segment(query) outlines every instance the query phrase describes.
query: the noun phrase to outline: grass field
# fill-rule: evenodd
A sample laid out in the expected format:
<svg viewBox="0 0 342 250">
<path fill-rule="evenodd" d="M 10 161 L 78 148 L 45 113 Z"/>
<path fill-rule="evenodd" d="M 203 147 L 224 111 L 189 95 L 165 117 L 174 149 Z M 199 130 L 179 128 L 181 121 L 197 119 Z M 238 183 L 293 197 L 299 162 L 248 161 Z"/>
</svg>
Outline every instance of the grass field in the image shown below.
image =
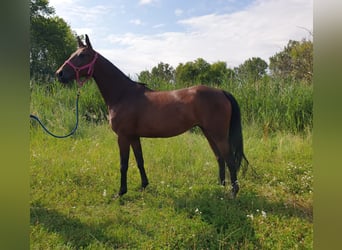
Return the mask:
<svg viewBox="0 0 342 250">
<path fill-rule="evenodd" d="M 123 197 L 110 203 L 110 195 L 118 191 L 119 185 L 119 155 L 115 137 L 107 124 L 94 125 L 80 124 L 81 129 L 73 139 L 54 139 L 38 128 L 31 127 L 30 153 L 31 157 L 30 172 L 31 195 L 30 228 L 31 249 L 313 249 L 313 207 L 312 136 L 308 132 L 304 135 L 298 135 L 282 132 L 265 135 L 262 129 L 251 126 L 244 128 L 245 150 L 252 166 L 243 177 L 240 173 L 241 190 L 236 200 L 230 198 L 228 187 L 224 188 L 218 185 L 218 168 L 214 157 L 204 137 L 194 133 L 187 133 L 177 137 L 166 139 L 143 139 L 142 143 L 145 157 L 146 170 L 150 180 L 150 186 L 143 192 L 139 191 L 140 177 L 132 156 L 128 176 L 128 193 Z"/>
<path fill-rule="evenodd" d="M 229 87 L 237 97 L 242 111 L 245 152 L 251 165 L 246 174 L 239 173 L 240 191 L 236 199 L 231 199 L 229 186 L 224 188 L 218 185 L 218 166 L 205 138 L 195 130 L 174 138 L 164 139 L 142 139 L 146 170 L 150 183 L 145 191 L 139 192 L 140 178 L 132 153 L 128 173 L 128 194 L 112 202 L 110 196 L 118 192 L 120 176 L 118 148 L 115 135 L 106 123 L 106 110 L 95 84 L 88 83 L 82 89 L 80 100 L 80 123 L 76 135 L 67 139 L 56 139 L 48 135 L 32 120 L 30 130 L 30 249 L 313 249 L 313 187 L 312 150 L 312 86 L 266 82 L 261 87 L 254 83 L 241 89 L 238 85 Z M 73 128 L 75 119 L 75 88 L 62 88 L 57 84 L 47 85 L 31 85 L 31 113 L 38 115 L 51 130 L 58 134 L 66 134 Z"/>
</svg>

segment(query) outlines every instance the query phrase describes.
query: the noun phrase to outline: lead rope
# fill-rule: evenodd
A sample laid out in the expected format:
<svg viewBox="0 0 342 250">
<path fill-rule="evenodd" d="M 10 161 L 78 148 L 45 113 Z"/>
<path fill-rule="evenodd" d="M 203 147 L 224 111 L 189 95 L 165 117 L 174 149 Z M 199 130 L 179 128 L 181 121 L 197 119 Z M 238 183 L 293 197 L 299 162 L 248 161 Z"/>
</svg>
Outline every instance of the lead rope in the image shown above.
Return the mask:
<svg viewBox="0 0 342 250">
<path fill-rule="evenodd" d="M 30 118 L 36 120 L 45 131 L 50 135 L 56 138 L 66 138 L 74 134 L 76 131 L 78 127 L 79 119 L 78 104 L 80 93 L 80 89 L 78 89 L 76 100 L 76 109 L 75 113 L 76 117 L 76 121 L 75 126 L 69 134 L 65 135 L 57 135 L 49 131 L 46 127 L 40 120 L 37 116 L 30 114 Z"/>
</svg>

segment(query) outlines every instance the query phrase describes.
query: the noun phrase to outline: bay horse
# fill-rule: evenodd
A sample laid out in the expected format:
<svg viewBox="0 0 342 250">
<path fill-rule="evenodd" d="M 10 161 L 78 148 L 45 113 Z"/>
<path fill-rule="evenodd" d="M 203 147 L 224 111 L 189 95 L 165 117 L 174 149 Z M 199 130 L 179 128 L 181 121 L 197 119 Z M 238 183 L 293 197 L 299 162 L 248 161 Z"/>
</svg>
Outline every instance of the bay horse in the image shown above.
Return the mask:
<svg viewBox="0 0 342 250">
<path fill-rule="evenodd" d="M 75 80 L 81 88 L 87 79 L 93 77 L 101 93 L 108 108 L 109 120 L 112 129 L 117 135 L 120 154 L 120 163 L 121 183 L 119 191 L 113 198 L 119 197 L 127 193 L 127 175 L 130 147 L 132 147 L 141 177 L 141 188 L 145 189 L 149 183 L 144 167 L 144 162 L 140 137 L 161 138 L 176 136 L 185 132 L 195 126 L 200 127 L 216 157 L 219 167 L 219 177 L 221 185 L 225 185 L 225 165 L 227 164 L 230 174 L 232 189 L 232 196 L 236 197 L 239 190 L 237 174 L 243 159 L 248 163 L 243 150 L 243 142 L 240 109 L 238 104 L 233 95 L 225 91 L 205 86 L 197 86 L 171 91 L 153 91 L 144 84 L 133 81 L 108 60 L 93 49 L 87 34 L 85 38 L 85 45 L 78 36 L 78 48 L 56 72 L 59 82 L 66 84 Z"/>
</svg>

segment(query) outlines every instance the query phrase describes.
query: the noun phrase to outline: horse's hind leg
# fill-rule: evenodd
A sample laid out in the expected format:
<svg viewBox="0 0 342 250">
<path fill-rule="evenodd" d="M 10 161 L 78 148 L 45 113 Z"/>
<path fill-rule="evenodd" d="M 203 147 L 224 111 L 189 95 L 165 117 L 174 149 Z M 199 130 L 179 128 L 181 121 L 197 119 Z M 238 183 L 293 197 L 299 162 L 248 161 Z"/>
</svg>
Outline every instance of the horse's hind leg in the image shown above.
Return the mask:
<svg viewBox="0 0 342 250">
<path fill-rule="evenodd" d="M 140 172 L 141 180 L 141 186 L 142 190 L 146 188 L 149 183 L 148 182 L 147 176 L 144 167 L 144 162 L 141 145 L 140 138 L 136 138 L 138 139 L 133 140 L 133 142 L 131 143 L 137 164 L 138 168 Z"/>
<path fill-rule="evenodd" d="M 206 130 L 202 129 L 202 130 L 208 141 L 210 146 L 214 153 L 216 157 L 218 163 L 219 169 L 219 174 L 220 184 L 224 186 L 225 186 L 226 183 L 225 178 L 225 161 L 216 144 L 209 134 L 208 134 Z"/>
<path fill-rule="evenodd" d="M 229 153 L 226 162 L 227 160 L 227 163 L 230 174 L 232 189 L 232 197 L 233 195 L 234 199 L 239 191 L 239 186 L 237 178 L 237 167 L 234 165 L 236 165 L 232 157 L 234 157 Z"/>
<path fill-rule="evenodd" d="M 229 139 L 225 137 L 227 136 L 210 136 L 210 135 L 207 131 L 203 130 L 204 133 L 209 142 L 209 143 L 215 154 L 217 158 L 219 163 L 220 175 L 221 184 L 225 186 L 225 163 L 227 163 L 230 174 L 231 183 L 232 187 L 232 196 L 235 198 L 239 190 L 239 187 L 237 177 L 237 172 L 235 164 L 231 154 L 230 155 L 230 150 L 228 140 Z"/>
<path fill-rule="evenodd" d="M 239 186 L 237 178 L 237 167 L 233 158 L 232 153 L 231 155 L 229 144 L 227 139 L 223 137 L 223 138 L 217 141 L 218 148 L 222 155 L 223 155 L 224 159 L 227 164 L 229 170 L 231 183 L 232 187 L 232 196 L 235 198 L 239 190 Z"/>
</svg>

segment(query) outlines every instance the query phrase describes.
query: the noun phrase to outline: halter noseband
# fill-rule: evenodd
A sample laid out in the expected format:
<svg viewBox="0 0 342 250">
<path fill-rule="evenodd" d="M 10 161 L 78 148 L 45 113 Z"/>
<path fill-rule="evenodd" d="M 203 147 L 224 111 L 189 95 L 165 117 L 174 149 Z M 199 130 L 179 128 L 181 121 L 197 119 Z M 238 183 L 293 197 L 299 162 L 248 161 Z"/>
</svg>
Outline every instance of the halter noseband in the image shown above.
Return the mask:
<svg viewBox="0 0 342 250">
<path fill-rule="evenodd" d="M 72 67 L 76 74 L 76 80 L 79 86 L 82 87 L 84 83 L 92 77 L 94 70 L 94 65 L 98 57 L 98 55 L 99 54 L 95 53 L 93 60 L 89 63 L 80 67 L 75 66 L 70 60 L 67 60 L 65 63 Z M 79 76 L 79 72 L 84 69 L 87 69 L 88 67 L 88 71 L 87 73 L 88 75 L 84 80 L 80 80 Z"/>
</svg>

